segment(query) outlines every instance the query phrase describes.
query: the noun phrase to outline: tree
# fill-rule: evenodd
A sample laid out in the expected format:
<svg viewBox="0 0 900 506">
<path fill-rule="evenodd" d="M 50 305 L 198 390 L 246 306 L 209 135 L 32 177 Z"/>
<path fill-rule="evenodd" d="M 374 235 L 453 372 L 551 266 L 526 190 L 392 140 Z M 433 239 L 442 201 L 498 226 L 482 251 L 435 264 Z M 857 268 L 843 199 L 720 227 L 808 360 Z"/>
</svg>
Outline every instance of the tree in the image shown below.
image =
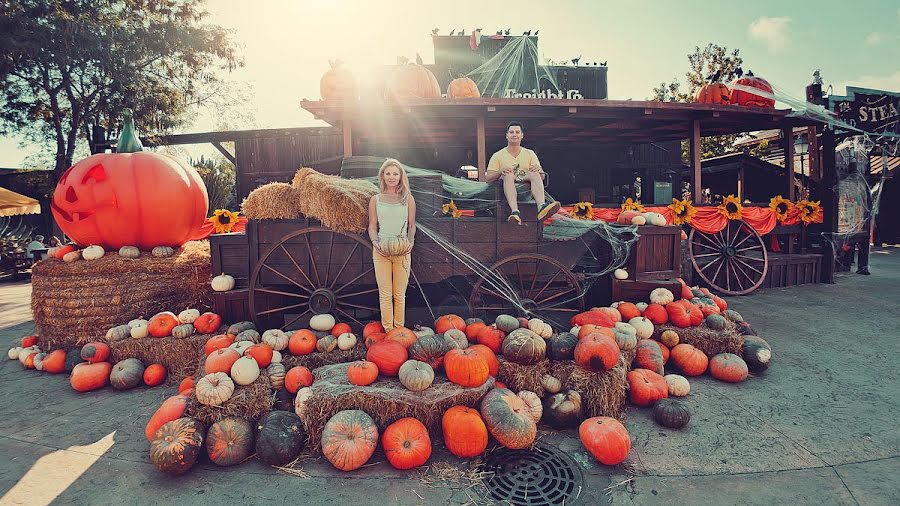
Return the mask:
<svg viewBox="0 0 900 506">
<path fill-rule="evenodd" d="M 653 89 L 653 95 L 649 100 L 676 102 L 693 102 L 700 88 L 709 83 L 712 76 L 718 72 L 720 81 L 729 82 L 736 77 L 735 70 L 742 65 L 743 61 L 739 54 L 740 49 L 735 49 L 729 52 L 727 48 L 710 43 L 704 48 L 696 47 L 693 53 L 687 55 L 690 67 L 689 71 L 685 73 L 688 89 L 684 92 L 676 76 L 669 83 L 661 82 L 659 86 Z M 733 135 L 701 137 L 701 150 L 703 158 L 715 157 L 735 151 L 733 144 L 738 136 Z M 687 141 L 682 141 L 682 160 L 689 160 L 689 145 Z"/>
<path fill-rule="evenodd" d="M 121 110 L 127 107 L 133 109 L 135 121 L 145 133 L 165 133 L 182 124 L 189 108 L 213 99 L 222 86 L 217 69 L 230 71 L 243 64 L 227 29 L 203 23 L 207 14 L 202 8 L 202 0 L 80 0 L 58 1 L 36 0 L 0 0 L 0 131 L 16 131 L 37 142 L 52 142 L 55 153 L 53 184 L 71 164 L 80 139 L 90 146 L 107 130 L 118 128 Z"/>
<path fill-rule="evenodd" d="M 207 189 L 210 210 L 223 209 L 235 210 L 236 197 L 235 187 L 236 181 L 236 176 L 233 164 L 223 159 L 219 161 L 201 156 L 200 159 L 190 163 L 199 173 Z"/>
</svg>

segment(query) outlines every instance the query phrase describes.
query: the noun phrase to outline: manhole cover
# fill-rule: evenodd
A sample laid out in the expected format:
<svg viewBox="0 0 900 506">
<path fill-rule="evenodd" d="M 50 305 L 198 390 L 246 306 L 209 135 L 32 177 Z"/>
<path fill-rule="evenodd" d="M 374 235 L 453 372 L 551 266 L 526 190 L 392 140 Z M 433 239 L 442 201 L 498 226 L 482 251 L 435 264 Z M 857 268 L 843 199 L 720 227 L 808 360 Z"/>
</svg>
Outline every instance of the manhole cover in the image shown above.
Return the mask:
<svg viewBox="0 0 900 506">
<path fill-rule="evenodd" d="M 529 506 L 546 505 L 573 504 L 580 495 L 582 486 L 582 475 L 577 463 L 557 449 L 538 443 L 533 450 L 513 450 L 502 448 L 496 450 L 486 457 L 482 467 L 483 472 L 491 473 L 485 483 L 487 490 L 494 499 L 514 505 L 525 505 Z"/>
</svg>

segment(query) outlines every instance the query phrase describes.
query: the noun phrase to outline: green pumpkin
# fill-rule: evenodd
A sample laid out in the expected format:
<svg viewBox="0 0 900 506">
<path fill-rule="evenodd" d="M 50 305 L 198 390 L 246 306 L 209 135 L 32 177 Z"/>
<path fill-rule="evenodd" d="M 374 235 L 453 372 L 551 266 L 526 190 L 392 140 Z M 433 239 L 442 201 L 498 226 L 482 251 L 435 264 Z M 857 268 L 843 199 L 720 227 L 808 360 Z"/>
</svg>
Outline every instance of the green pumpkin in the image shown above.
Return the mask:
<svg viewBox="0 0 900 506">
<path fill-rule="evenodd" d="M 256 438 L 256 453 L 259 460 L 267 464 L 277 466 L 283 466 L 293 461 L 304 448 L 307 437 L 300 418 L 294 413 L 285 411 L 271 411 L 262 418 L 257 425 Z"/>
<path fill-rule="evenodd" d="M 80 348 L 76 348 L 66 351 L 66 355 L 64 367 L 66 373 L 71 373 L 75 366 L 85 361 L 80 356 Z"/>
<path fill-rule="evenodd" d="M 236 335 L 235 342 L 248 341 L 254 343 L 260 343 L 260 334 L 254 329 L 248 329 L 243 331 Z"/>
<path fill-rule="evenodd" d="M 572 360 L 574 357 L 574 351 L 575 347 L 578 343 L 578 338 L 574 334 L 567 332 L 563 332 L 555 336 L 553 336 L 549 339 L 547 352 L 550 359 L 555 360 Z"/>
<path fill-rule="evenodd" d="M 768 342 L 758 336 L 744 335 L 743 340 L 741 355 L 747 365 L 750 372 L 757 373 L 763 372 L 769 367 L 772 354 L 771 347 Z"/>
<path fill-rule="evenodd" d="M 442 365 L 444 356 L 447 352 L 448 348 L 443 336 L 430 335 L 418 339 L 408 348 L 409 358 L 418 361 L 426 363 L 434 369 L 438 369 Z"/>
<path fill-rule="evenodd" d="M 119 390 L 125 390 L 133 388 L 143 383 L 144 365 L 138 358 L 127 358 L 117 363 L 111 370 L 109 380 L 112 387 Z"/>
<path fill-rule="evenodd" d="M 725 329 L 726 325 L 726 319 L 722 316 L 718 314 L 711 314 L 705 318 L 705 322 L 706 326 L 714 330 L 721 331 Z"/>
<path fill-rule="evenodd" d="M 655 405 L 653 411 L 654 420 L 659 424 L 665 427 L 679 429 L 687 425 L 690 420 L 691 414 L 681 401 L 666 398 L 658 401 Z"/>
<path fill-rule="evenodd" d="M 520 328 L 520 324 L 519 320 L 514 317 L 507 315 L 499 315 L 495 321 L 496 327 L 500 330 L 504 332 L 509 333 L 516 329 Z"/>
<path fill-rule="evenodd" d="M 502 347 L 502 352 L 504 357 L 509 360 L 516 363 L 525 365 L 534 364 L 544 359 L 546 354 L 546 343 L 544 339 L 529 329 L 521 328 L 513 331 L 503 340 Z"/>
<path fill-rule="evenodd" d="M 723 312 L 724 317 L 731 321 L 736 323 L 744 321 L 742 316 L 736 311 L 728 309 Z"/>
<path fill-rule="evenodd" d="M 225 333 L 236 336 L 242 332 L 246 330 L 256 330 L 255 326 L 252 322 L 248 321 L 243 321 L 230 325 Z"/>
<path fill-rule="evenodd" d="M 173 328 L 172 332 L 172 336 L 177 339 L 183 339 L 189 337 L 194 334 L 195 329 L 192 324 L 182 324 Z"/>
</svg>

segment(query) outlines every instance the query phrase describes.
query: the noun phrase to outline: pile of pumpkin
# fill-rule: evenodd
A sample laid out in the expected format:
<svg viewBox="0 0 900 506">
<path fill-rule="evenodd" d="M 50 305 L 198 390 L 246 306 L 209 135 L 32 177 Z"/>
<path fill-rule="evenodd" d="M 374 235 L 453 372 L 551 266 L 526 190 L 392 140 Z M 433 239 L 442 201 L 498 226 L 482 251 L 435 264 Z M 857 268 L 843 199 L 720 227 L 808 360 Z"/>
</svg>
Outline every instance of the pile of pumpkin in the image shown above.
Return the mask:
<svg viewBox="0 0 900 506">
<path fill-rule="evenodd" d="M 222 324 L 222 319 L 218 314 L 211 312 L 201 313 L 196 309 L 188 308 L 177 314 L 167 311 L 157 313 L 148 320 L 142 318 L 134 319 L 125 324 L 119 325 L 108 329 L 105 337 L 109 342 L 119 341 L 130 338 L 136 339 L 173 337 L 177 339 L 184 339 L 196 334 L 212 334 L 218 331 Z"/>
<path fill-rule="evenodd" d="M 66 245 L 50 248 L 48 251 L 49 258 L 61 260 L 68 263 L 77 261 L 82 259 L 91 261 L 99 259 L 105 256 L 106 252 L 103 247 L 96 245 L 91 245 L 79 250 L 76 244 L 66 244 Z M 140 249 L 134 246 L 122 246 L 118 251 L 118 255 L 124 258 L 133 259 L 139 258 L 142 254 Z M 164 258 L 173 256 L 175 251 L 172 247 L 166 246 L 156 246 L 150 252 L 153 257 Z"/>
<path fill-rule="evenodd" d="M 26 369 L 33 369 L 53 374 L 70 373 L 70 383 L 73 389 L 79 392 L 89 392 L 103 387 L 109 382 L 115 389 L 124 390 L 134 388 L 142 383 L 151 387 L 160 385 L 167 379 L 167 370 L 162 364 L 152 364 L 146 367 L 141 361 L 135 358 L 130 358 L 120 361 L 114 366 L 108 361 L 110 357 L 110 348 L 106 343 L 94 342 L 86 344 L 79 350 L 57 350 L 47 353 L 41 351 L 37 343 L 37 336 L 25 336 L 21 342 L 21 346 L 11 348 L 8 352 L 8 358 L 12 360 L 18 359 Z"/>
</svg>

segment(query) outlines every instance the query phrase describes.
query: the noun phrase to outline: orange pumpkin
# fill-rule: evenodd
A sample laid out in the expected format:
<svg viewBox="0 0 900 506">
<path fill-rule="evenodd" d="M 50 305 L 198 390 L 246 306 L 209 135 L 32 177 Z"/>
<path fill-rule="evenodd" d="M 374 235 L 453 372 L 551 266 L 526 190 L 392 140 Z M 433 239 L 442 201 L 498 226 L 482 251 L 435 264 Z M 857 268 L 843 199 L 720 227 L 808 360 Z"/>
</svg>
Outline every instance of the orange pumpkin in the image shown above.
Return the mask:
<svg viewBox="0 0 900 506">
<path fill-rule="evenodd" d="M 357 100 L 359 96 L 359 89 L 357 80 L 354 74 L 344 66 L 340 59 L 329 63 L 331 68 L 323 74 L 320 80 L 320 92 L 322 99 L 326 101 L 333 100 Z"/>
<path fill-rule="evenodd" d="M 440 316 L 435 322 L 435 334 L 443 334 L 449 330 L 454 328 L 462 331 L 466 331 L 466 325 L 464 320 L 460 316 L 453 314 Z"/>
<path fill-rule="evenodd" d="M 314 380 L 312 373 L 306 366 L 296 366 L 287 371 L 284 381 L 285 389 L 292 394 L 296 394 L 300 388 L 311 386 Z"/>
<path fill-rule="evenodd" d="M 215 351 L 206 358 L 205 365 L 205 373 L 209 374 L 217 372 L 222 372 L 226 374 L 230 374 L 232 366 L 241 356 L 237 350 L 230 348 L 223 348 Z"/>
<path fill-rule="evenodd" d="M 613 418 L 600 416 L 587 419 L 582 422 L 579 427 L 579 437 L 584 447 L 600 462 L 605 465 L 617 465 L 624 461 L 630 451 L 631 443 L 629 433 L 621 422 Z"/>
<path fill-rule="evenodd" d="M 469 458 L 477 456 L 484 452 L 488 443 L 488 430 L 480 414 L 477 410 L 461 405 L 450 407 L 442 416 L 442 426 L 443 436 L 446 448 L 454 455 L 458 457 Z"/>
<path fill-rule="evenodd" d="M 375 363 L 378 368 L 380 374 L 391 376 L 396 376 L 401 366 L 408 358 L 408 351 L 403 345 L 396 341 L 389 340 L 385 340 L 376 343 L 369 347 L 367 351 L 366 360 Z"/>
<path fill-rule="evenodd" d="M 699 325 L 703 318 L 703 314 L 699 308 L 685 299 L 669 303 L 665 306 L 667 311 L 670 322 L 675 326 L 681 328 L 685 328 Z"/>
<path fill-rule="evenodd" d="M 245 419 L 237 417 L 227 417 L 212 424 L 207 432 L 206 439 L 206 450 L 211 461 L 217 465 L 228 466 L 241 463 L 254 452 L 254 435 L 253 426 Z"/>
<path fill-rule="evenodd" d="M 622 317 L 622 321 L 627 321 L 631 319 L 636 317 L 641 316 L 641 312 L 636 306 L 636 305 L 630 302 L 621 302 L 617 305 L 616 309 Z"/>
<path fill-rule="evenodd" d="M 655 325 L 662 325 L 668 323 L 668 314 L 664 306 L 655 303 L 651 303 L 643 311 L 642 315 L 649 320 Z"/>
<path fill-rule="evenodd" d="M 685 343 L 680 343 L 671 349 L 670 359 L 675 366 L 686 376 L 697 376 L 702 375 L 707 369 L 710 362 L 704 352 L 689 344 Z"/>
<path fill-rule="evenodd" d="M 148 327 L 148 332 L 151 336 L 159 338 L 169 336 L 174 328 L 181 323 L 173 312 L 162 312 L 155 315 L 149 320 Z"/>
<path fill-rule="evenodd" d="M 592 334 L 597 333 L 615 339 L 615 334 L 612 328 L 599 326 L 592 324 L 587 324 L 580 327 L 578 335 L 579 340 L 583 339 L 587 337 Z"/>
<path fill-rule="evenodd" d="M 385 333 L 385 330 L 381 322 L 377 321 L 371 321 L 364 326 L 363 333 L 363 337 L 366 338 L 375 333 Z"/>
<path fill-rule="evenodd" d="M 698 91 L 695 97 L 695 102 L 699 103 L 725 105 L 730 103 L 731 90 L 724 83 L 716 82 L 712 82 L 701 87 Z"/>
<path fill-rule="evenodd" d="M 208 199 L 206 188 L 197 171 L 184 162 L 167 155 L 143 151 L 135 131 L 130 111 L 126 111 L 116 153 L 101 153 L 92 155 L 76 163 L 61 176 L 51 200 L 51 212 L 64 234 L 78 244 L 99 245 L 108 251 L 131 245 L 146 251 L 158 246 L 180 246 L 197 234 L 207 217 Z M 163 206 L 158 192 L 148 191 L 150 187 L 164 189 Z"/>
<path fill-rule="evenodd" d="M 198 333 L 203 334 L 212 334 L 218 331 L 222 323 L 222 319 L 220 315 L 211 312 L 207 312 L 200 315 L 193 323 L 194 326 Z"/>
<path fill-rule="evenodd" d="M 107 344 L 99 342 L 93 342 L 84 345 L 81 350 L 80 357 L 89 363 L 95 363 L 107 361 L 110 355 L 110 349 Z"/>
<path fill-rule="evenodd" d="M 38 336 L 30 335 L 22 338 L 20 346 L 24 348 L 27 348 L 38 344 Z"/>
<path fill-rule="evenodd" d="M 397 66 L 388 78 L 385 93 L 385 99 L 432 98 L 441 98 L 441 88 L 432 72 L 424 66 L 415 64 Z"/>
<path fill-rule="evenodd" d="M 331 328 L 330 334 L 335 337 L 339 337 L 341 334 L 348 333 L 352 333 L 352 330 L 349 324 L 345 323 L 336 323 L 334 327 Z"/>
<path fill-rule="evenodd" d="M 107 384 L 112 370 L 112 365 L 108 362 L 97 362 L 95 363 L 80 363 L 73 368 L 70 378 L 70 383 L 73 389 L 79 392 L 87 392 L 101 388 Z"/>
<path fill-rule="evenodd" d="M 78 249 L 74 245 L 68 244 L 58 248 L 53 255 L 54 258 L 62 260 L 65 255 L 72 252 L 76 251 Z"/>
<path fill-rule="evenodd" d="M 248 356 L 253 358 L 261 369 L 267 367 L 271 362 L 274 355 L 273 350 L 268 344 L 262 343 L 258 343 L 250 346 L 244 351 L 244 356 Z"/>
<path fill-rule="evenodd" d="M 614 339 L 599 333 L 594 333 L 589 336 L 579 341 L 574 350 L 574 359 L 577 364 L 586 369 L 600 372 L 604 372 L 616 366 L 620 356 L 620 350 Z"/>
<path fill-rule="evenodd" d="M 492 350 L 487 346 L 481 344 L 477 344 L 468 347 L 467 349 L 476 352 L 484 358 L 488 366 L 489 375 L 495 377 L 497 376 L 499 369 L 499 362 L 497 357 L 493 350 Z"/>
<path fill-rule="evenodd" d="M 444 362 L 444 368 L 447 376 L 450 381 L 462 386 L 471 388 L 483 385 L 489 376 L 489 368 L 487 362 L 480 352 L 467 349 L 452 349 L 445 355 Z"/>
<path fill-rule="evenodd" d="M 347 373 L 349 382 L 354 385 L 361 386 L 368 386 L 375 382 L 378 376 L 378 366 L 372 362 L 364 360 L 353 362 L 348 368 Z"/>
<path fill-rule="evenodd" d="M 643 407 L 649 406 L 656 402 L 657 400 L 668 397 L 668 385 L 663 377 L 655 372 L 645 369 L 635 369 L 627 373 L 626 378 L 629 386 L 628 389 L 630 399 L 635 405 Z"/>
<path fill-rule="evenodd" d="M 752 71 L 748 71 L 744 76 L 733 81 L 729 99 L 730 103 L 743 106 L 774 108 L 775 100 L 771 97 L 774 93 L 772 86 L 764 79 L 754 75 Z M 737 85 L 757 89 L 769 95 L 765 97 L 752 92 L 739 89 L 735 89 Z"/>
<path fill-rule="evenodd" d="M 321 441 L 322 452 L 326 458 L 335 468 L 345 471 L 352 471 L 364 465 L 372 456 L 377 446 L 379 437 L 378 431 L 374 421 L 369 415 L 360 410 L 343 410 L 334 415 L 326 424 L 322 432 Z"/>
<path fill-rule="evenodd" d="M 487 326 L 484 322 L 475 322 L 466 326 L 465 333 L 467 338 L 470 343 L 477 342 L 477 337 L 479 332 Z"/>
<path fill-rule="evenodd" d="M 669 360 L 670 356 L 670 350 L 664 343 L 658 342 L 657 343 L 659 346 L 662 356 L 663 365 L 667 364 Z"/>
<path fill-rule="evenodd" d="M 481 97 L 480 91 L 476 83 L 472 79 L 462 76 L 451 81 L 448 86 L 447 91 L 448 98 L 477 98 Z"/>
<path fill-rule="evenodd" d="M 308 329 L 302 329 L 294 332 L 289 339 L 288 349 L 291 354 L 297 356 L 301 356 L 310 354 L 316 350 L 317 339 L 314 333 Z"/>
<path fill-rule="evenodd" d="M 482 416 L 489 431 L 500 444 L 512 449 L 522 449 L 530 446 L 535 442 L 537 426 L 524 400 L 507 389 L 499 389 L 495 388 L 488 392 L 481 401 L 480 410 Z"/>
<path fill-rule="evenodd" d="M 364 343 L 367 349 L 376 343 L 384 340 L 387 336 L 387 334 L 383 332 L 372 332 L 369 336 L 365 338 L 365 342 Z"/>
<path fill-rule="evenodd" d="M 749 372 L 746 362 L 738 355 L 727 353 L 721 353 L 711 358 L 709 364 L 710 374 L 715 378 L 722 381 L 733 383 L 737 383 L 742 382 L 747 379 Z"/>
<path fill-rule="evenodd" d="M 228 347 L 235 342 L 235 336 L 230 334 L 220 334 L 208 339 L 204 346 L 204 352 L 206 356 L 219 349 Z"/>
<path fill-rule="evenodd" d="M 44 358 L 43 367 L 44 372 L 47 372 L 53 374 L 58 374 L 65 371 L 66 354 L 65 350 L 59 349 L 51 352 Z"/>
<path fill-rule="evenodd" d="M 502 331 L 493 326 L 487 326 L 478 333 L 476 338 L 477 342 L 488 347 L 495 353 L 499 353 L 504 337 L 507 335 Z"/>
<path fill-rule="evenodd" d="M 145 435 L 148 441 L 152 441 L 154 435 L 159 428 L 166 423 L 182 417 L 186 409 L 190 397 L 179 394 L 166 399 L 150 418 L 145 428 Z"/>
<path fill-rule="evenodd" d="M 413 331 L 405 327 L 397 327 L 388 332 L 385 339 L 389 341 L 395 341 L 402 344 L 407 350 L 418 337 Z"/>
<path fill-rule="evenodd" d="M 382 446 L 387 459 L 395 469 L 405 470 L 424 465 L 430 457 L 432 452 L 432 447 L 428 431 L 421 421 L 414 418 L 408 417 L 396 421 L 387 427 L 382 436 Z"/>
<path fill-rule="evenodd" d="M 187 376 L 179 383 L 178 393 L 181 394 L 187 395 L 186 392 L 192 392 L 195 385 L 195 380 L 193 376 Z"/>
<path fill-rule="evenodd" d="M 167 370 L 162 364 L 152 364 L 144 370 L 143 379 L 145 385 L 152 387 L 160 385 L 167 379 Z"/>
<path fill-rule="evenodd" d="M 583 326 L 587 324 L 591 324 L 602 327 L 614 327 L 615 323 L 621 321 L 621 316 L 615 309 L 609 308 L 598 308 L 578 314 L 571 319 L 572 326 Z"/>
</svg>

